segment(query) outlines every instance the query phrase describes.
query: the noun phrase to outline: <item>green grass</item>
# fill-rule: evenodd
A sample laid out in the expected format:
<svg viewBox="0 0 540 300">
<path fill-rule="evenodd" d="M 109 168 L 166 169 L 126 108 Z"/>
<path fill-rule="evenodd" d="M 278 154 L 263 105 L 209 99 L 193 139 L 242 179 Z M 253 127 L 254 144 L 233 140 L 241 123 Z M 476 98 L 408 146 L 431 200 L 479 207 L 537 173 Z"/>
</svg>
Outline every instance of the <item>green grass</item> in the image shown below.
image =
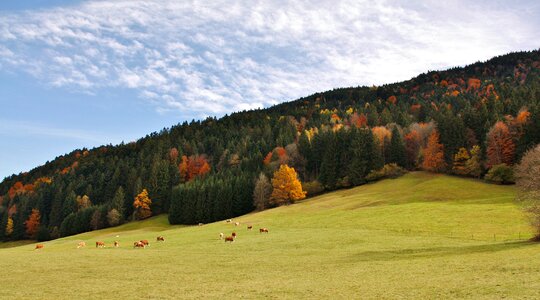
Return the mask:
<svg viewBox="0 0 540 300">
<path fill-rule="evenodd" d="M 478 181 L 418 172 L 403 177 L 319 196 L 294 205 L 246 215 L 235 219 L 243 224 L 239 227 L 222 222 L 198 226 L 169 226 L 164 215 L 144 221 L 47 242 L 44 250 L 33 251 L 34 244 L 0 249 L 0 268 L 4 273 L 1 298 L 42 298 L 53 299 L 78 297 L 89 298 L 292 298 L 361 299 L 404 298 L 424 299 L 449 298 L 489 299 L 502 298 L 540 298 L 540 245 L 526 241 L 530 236 L 530 229 L 519 208 L 513 203 L 514 187 L 489 185 Z M 97 249 L 93 246 L 98 239 L 110 244 L 115 240 L 120 240 L 121 248 Z M 240 235 L 232 245 L 219 240 L 219 232 L 229 234 L 234 230 Z M 147 239 L 152 242 L 148 249 L 132 249 L 132 242 L 140 239 Z M 77 241 L 87 241 L 86 249 L 76 249 Z M 258 227 L 269 227 L 269 234 L 259 234 Z M 157 235 L 164 235 L 165 243 L 154 243 Z M 246 230 L 245 224 L 254 224 L 254 231 Z"/>
</svg>

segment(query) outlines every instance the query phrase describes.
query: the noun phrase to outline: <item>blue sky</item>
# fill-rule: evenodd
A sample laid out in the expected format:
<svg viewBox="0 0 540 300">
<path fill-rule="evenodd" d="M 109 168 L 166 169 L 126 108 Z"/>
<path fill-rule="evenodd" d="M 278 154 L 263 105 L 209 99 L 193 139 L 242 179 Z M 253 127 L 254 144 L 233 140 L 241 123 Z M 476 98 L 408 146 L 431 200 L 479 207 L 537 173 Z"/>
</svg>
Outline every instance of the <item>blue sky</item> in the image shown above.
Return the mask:
<svg viewBox="0 0 540 300">
<path fill-rule="evenodd" d="M 267 106 L 336 87 L 381 84 L 404 80 L 426 71 L 464 65 L 513 51 L 538 49 L 540 39 L 540 4 L 536 1 L 324 1 L 167 1 L 116 0 L 112 1 L 31 1 L 0 1 L 0 178 L 31 169 L 73 149 L 134 140 L 147 134 L 186 120 L 217 116 L 240 110 Z"/>
</svg>

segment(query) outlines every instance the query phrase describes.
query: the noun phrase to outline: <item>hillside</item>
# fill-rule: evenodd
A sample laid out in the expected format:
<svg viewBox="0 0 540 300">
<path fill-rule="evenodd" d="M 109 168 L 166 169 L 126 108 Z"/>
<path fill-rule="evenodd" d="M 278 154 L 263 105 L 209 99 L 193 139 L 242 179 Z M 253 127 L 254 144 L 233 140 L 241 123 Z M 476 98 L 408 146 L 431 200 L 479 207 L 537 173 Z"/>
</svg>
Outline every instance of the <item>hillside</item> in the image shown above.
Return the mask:
<svg viewBox="0 0 540 300">
<path fill-rule="evenodd" d="M 514 190 L 512 186 L 492 186 L 476 180 L 414 172 L 399 178 L 330 193 L 294 204 L 236 218 L 242 224 L 239 228 L 222 221 L 202 226 L 171 226 L 164 215 L 143 221 L 46 242 L 44 249 L 33 251 L 34 244 L 0 250 L 0 269 L 9 271 L 9 284 L 2 285 L 3 296 L 11 299 L 36 297 L 63 298 L 73 294 L 73 285 L 81 297 L 160 298 L 229 298 L 234 297 L 261 298 L 269 295 L 280 298 L 358 298 L 369 299 L 392 298 L 452 298 L 486 299 L 503 298 L 536 298 L 540 296 L 538 283 L 540 256 L 540 245 L 527 242 L 528 226 L 519 209 L 513 204 Z M 218 238 L 220 232 L 230 234 L 234 229 L 238 234 L 237 241 L 228 245 Z M 121 248 L 96 249 L 92 246 L 98 239 L 110 245 L 115 240 L 120 240 Z M 150 239 L 150 248 L 132 249 L 133 240 Z M 78 241 L 87 241 L 87 248 L 75 249 Z M 159 234 L 167 240 L 161 244 L 153 242 Z M 257 232 L 259 227 L 268 227 L 268 235 Z M 246 225 L 253 225 L 255 230 L 247 232 Z"/>
<path fill-rule="evenodd" d="M 78 149 L 27 172 L 5 178 L 0 184 L 0 240 L 7 241 L 29 239 L 47 240 L 117 225 L 142 215 L 134 215 L 133 199 L 146 189 L 152 202 L 150 208 L 153 215 L 169 212 L 169 221 L 174 224 L 207 223 L 245 214 L 254 210 L 253 197 L 255 185 L 261 182 L 268 184 L 279 166 L 285 164 L 294 168 L 309 195 L 367 184 L 370 172 L 392 163 L 409 170 L 425 170 L 477 178 L 486 178 L 503 183 L 511 183 L 510 176 L 504 179 L 489 177 L 489 170 L 503 169 L 510 173 L 509 167 L 517 163 L 526 149 L 540 142 L 540 51 L 512 53 L 466 67 L 422 74 L 408 81 L 376 87 L 343 88 L 316 94 L 266 109 L 236 113 L 219 119 L 213 118 L 176 125 L 127 144 L 102 146 L 94 149 Z M 263 208 L 272 207 L 266 196 Z"/>
</svg>

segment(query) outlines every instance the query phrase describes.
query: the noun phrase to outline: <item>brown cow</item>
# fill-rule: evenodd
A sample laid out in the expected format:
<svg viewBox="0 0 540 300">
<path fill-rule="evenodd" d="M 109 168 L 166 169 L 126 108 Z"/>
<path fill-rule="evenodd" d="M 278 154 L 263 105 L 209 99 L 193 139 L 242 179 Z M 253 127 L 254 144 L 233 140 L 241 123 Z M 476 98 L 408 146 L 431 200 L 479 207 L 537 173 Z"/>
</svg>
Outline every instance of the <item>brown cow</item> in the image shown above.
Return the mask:
<svg viewBox="0 0 540 300">
<path fill-rule="evenodd" d="M 228 236 L 226 237 L 225 238 L 225 242 L 234 242 L 234 239 L 236 239 L 232 236 Z"/>
<path fill-rule="evenodd" d="M 33 250 L 42 249 L 44 248 L 44 244 L 36 244 L 35 249 Z"/>
<path fill-rule="evenodd" d="M 266 228 L 260 228 L 260 233 L 264 233 L 262 232 L 267 233 L 268 233 L 268 229 Z"/>
<path fill-rule="evenodd" d="M 119 247 L 119 242 L 118 241 L 114 241 L 114 247 Z"/>
<path fill-rule="evenodd" d="M 251 225 L 249 226 L 247 226 L 247 230 L 252 230 L 253 226 Z"/>
<path fill-rule="evenodd" d="M 236 232 L 232 232 L 232 237 L 234 238 L 238 237 L 237 236 Z"/>
<path fill-rule="evenodd" d="M 97 241 L 96 244 L 96 248 L 103 248 L 105 247 L 105 243 L 101 241 Z"/>
<path fill-rule="evenodd" d="M 149 246 L 149 244 L 148 240 L 141 240 L 139 241 L 145 245 L 145 246 Z"/>
<path fill-rule="evenodd" d="M 165 241 L 164 237 L 162 236 L 158 236 L 157 239 L 158 243 L 160 241 Z"/>
<path fill-rule="evenodd" d="M 135 243 L 134 241 L 134 248 L 145 248 L 145 244 L 140 241 L 136 241 Z"/>
<path fill-rule="evenodd" d="M 79 248 L 86 247 L 86 243 L 84 242 L 79 242 L 77 248 Z"/>
</svg>

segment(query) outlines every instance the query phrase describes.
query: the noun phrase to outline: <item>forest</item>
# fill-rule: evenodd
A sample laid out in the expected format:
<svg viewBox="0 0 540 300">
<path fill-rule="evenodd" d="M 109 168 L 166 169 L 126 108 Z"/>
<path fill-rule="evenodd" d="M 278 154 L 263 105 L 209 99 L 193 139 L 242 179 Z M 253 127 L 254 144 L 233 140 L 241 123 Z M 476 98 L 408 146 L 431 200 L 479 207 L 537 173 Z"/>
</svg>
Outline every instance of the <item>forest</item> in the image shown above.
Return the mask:
<svg viewBox="0 0 540 300">
<path fill-rule="evenodd" d="M 514 183 L 513 168 L 527 150 L 540 143 L 540 50 L 512 53 L 467 66 L 441 71 L 430 71 L 407 81 L 380 86 L 342 88 L 319 93 L 264 109 L 239 112 L 222 117 L 181 123 L 150 134 L 134 142 L 74 150 L 30 171 L 7 177 L 0 184 L 0 240 L 38 239 L 47 240 L 118 225 L 128 221 L 168 213 L 170 224 L 190 224 L 207 223 L 289 203 L 328 191 L 356 186 L 387 177 L 394 177 L 411 170 L 423 170 L 484 179 L 497 184 L 510 184 Z"/>
</svg>

